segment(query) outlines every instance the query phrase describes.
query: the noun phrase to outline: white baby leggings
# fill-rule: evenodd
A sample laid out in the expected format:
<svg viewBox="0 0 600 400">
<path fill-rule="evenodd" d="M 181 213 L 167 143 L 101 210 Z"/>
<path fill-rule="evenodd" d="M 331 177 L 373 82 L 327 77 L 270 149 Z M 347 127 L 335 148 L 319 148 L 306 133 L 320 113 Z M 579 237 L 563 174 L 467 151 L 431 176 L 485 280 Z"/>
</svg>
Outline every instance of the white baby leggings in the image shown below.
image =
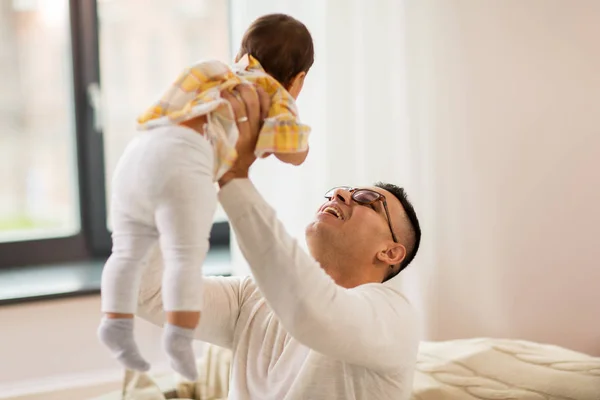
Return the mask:
<svg viewBox="0 0 600 400">
<path fill-rule="evenodd" d="M 216 189 L 213 177 L 213 148 L 206 138 L 193 130 L 179 126 L 152 129 L 141 133 L 128 145 L 116 168 L 113 178 L 111 202 L 111 213 L 113 245 L 112 254 L 105 265 L 102 276 L 102 312 L 135 313 L 142 273 L 152 250 L 159 243 L 164 262 L 162 292 L 165 311 L 201 311 L 202 287 L 202 265 L 209 247 L 209 238 L 216 206 Z"/>
</svg>

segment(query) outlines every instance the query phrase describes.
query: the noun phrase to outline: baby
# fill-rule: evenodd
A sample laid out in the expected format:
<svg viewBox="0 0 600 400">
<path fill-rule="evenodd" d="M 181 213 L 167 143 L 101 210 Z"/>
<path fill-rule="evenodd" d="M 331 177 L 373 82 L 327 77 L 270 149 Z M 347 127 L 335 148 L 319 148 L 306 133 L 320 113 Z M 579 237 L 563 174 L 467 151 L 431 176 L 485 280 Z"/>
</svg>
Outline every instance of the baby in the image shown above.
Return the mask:
<svg viewBox="0 0 600 400">
<path fill-rule="evenodd" d="M 155 244 L 159 242 L 165 266 L 162 283 L 162 291 L 166 320 L 163 333 L 163 344 L 173 369 L 189 380 L 195 380 L 197 375 L 192 343 L 194 331 L 199 322 L 202 305 L 202 265 L 209 247 L 209 236 L 217 201 L 215 183 L 235 162 L 237 155 L 235 148 L 238 132 L 236 122 L 244 123 L 248 118 L 235 121 L 230 104 L 220 97 L 220 93 L 248 80 L 266 90 L 271 99 L 271 108 L 259 135 L 256 147 L 256 155 L 263 158 L 271 154 L 284 162 L 299 166 L 307 156 L 309 127 L 299 122 L 295 101 L 302 88 L 304 79 L 314 60 L 314 50 L 311 35 L 302 23 L 287 15 L 271 14 L 255 20 L 245 33 L 233 69 L 218 61 L 201 62 L 185 70 L 163 97 L 138 119 L 140 129 L 147 130 L 128 145 L 114 172 L 111 205 L 113 248 L 102 274 L 102 311 L 104 315 L 98 330 L 99 338 L 126 368 L 145 372 L 151 367 L 140 354 L 133 335 L 133 323 L 141 277 L 148 258 Z"/>
</svg>

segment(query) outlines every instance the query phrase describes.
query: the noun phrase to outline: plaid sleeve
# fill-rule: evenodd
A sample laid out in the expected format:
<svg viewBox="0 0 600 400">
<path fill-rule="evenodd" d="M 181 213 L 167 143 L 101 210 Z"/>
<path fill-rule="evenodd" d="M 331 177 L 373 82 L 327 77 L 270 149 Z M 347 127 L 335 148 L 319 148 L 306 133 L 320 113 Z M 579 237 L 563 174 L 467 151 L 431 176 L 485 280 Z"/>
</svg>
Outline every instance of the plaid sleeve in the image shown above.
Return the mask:
<svg viewBox="0 0 600 400">
<path fill-rule="evenodd" d="M 293 153 L 308 151 L 308 138 L 311 130 L 309 126 L 301 123 L 299 119 L 297 107 L 294 99 L 289 92 L 270 76 L 262 76 L 249 79 L 265 89 L 271 98 L 271 106 L 270 110 L 259 135 L 256 147 L 256 155 L 259 157 L 266 153 Z"/>
</svg>

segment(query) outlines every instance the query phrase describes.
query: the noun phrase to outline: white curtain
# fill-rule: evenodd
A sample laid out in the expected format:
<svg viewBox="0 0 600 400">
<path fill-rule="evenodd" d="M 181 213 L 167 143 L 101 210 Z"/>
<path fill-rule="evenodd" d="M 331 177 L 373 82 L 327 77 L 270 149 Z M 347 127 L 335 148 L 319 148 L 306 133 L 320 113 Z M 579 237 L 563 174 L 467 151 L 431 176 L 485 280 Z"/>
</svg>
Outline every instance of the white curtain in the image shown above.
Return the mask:
<svg viewBox="0 0 600 400">
<path fill-rule="evenodd" d="M 281 219 L 291 233 L 304 243 L 304 228 L 322 202 L 325 191 L 336 185 L 368 185 L 381 180 L 405 186 L 417 204 L 419 199 L 414 186 L 414 174 L 411 156 L 412 143 L 408 127 L 406 92 L 404 9 L 403 2 L 388 0 L 366 1 L 330 0 L 285 1 L 265 0 L 231 0 L 233 49 L 235 54 L 245 29 L 258 16 L 269 13 L 282 12 L 291 15 L 305 23 L 313 36 L 315 47 L 315 64 L 308 74 L 304 89 L 298 101 L 301 118 L 312 127 L 311 150 L 306 163 L 300 167 L 290 167 L 274 160 L 262 160 L 256 163 L 251 178 L 266 198 L 276 209 Z M 249 271 L 235 243 L 232 248 L 237 274 L 245 274 Z"/>
</svg>

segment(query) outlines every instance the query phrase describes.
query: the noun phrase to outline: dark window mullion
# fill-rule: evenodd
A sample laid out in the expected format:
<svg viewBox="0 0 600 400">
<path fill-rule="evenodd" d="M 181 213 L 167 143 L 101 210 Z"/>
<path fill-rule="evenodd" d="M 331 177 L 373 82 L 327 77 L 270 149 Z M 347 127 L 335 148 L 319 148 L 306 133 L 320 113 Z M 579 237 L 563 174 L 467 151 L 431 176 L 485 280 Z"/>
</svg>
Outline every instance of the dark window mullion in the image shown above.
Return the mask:
<svg viewBox="0 0 600 400">
<path fill-rule="evenodd" d="M 99 257 L 108 256 L 111 245 L 110 237 L 106 224 L 106 200 L 103 133 L 95 127 L 95 117 L 89 96 L 90 88 L 100 86 L 98 27 L 96 0 L 70 0 L 73 51 L 75 103 L 79 177 L 82 229 L 91 255 Z"/>
</svg>

